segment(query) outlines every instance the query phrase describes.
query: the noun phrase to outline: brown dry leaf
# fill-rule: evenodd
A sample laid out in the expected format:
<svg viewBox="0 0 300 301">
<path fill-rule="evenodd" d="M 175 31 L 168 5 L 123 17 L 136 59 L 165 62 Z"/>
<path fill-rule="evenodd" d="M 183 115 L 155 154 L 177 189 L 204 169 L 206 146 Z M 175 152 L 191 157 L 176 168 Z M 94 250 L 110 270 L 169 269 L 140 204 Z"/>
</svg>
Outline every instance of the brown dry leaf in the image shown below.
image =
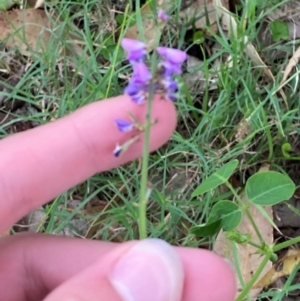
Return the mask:
<svg viewBox="0 0 300 301">
<path fill-rule="evenodd" d="M 236 248 L 236 255 L 238 259 L 238 263 L 244 283 L 248 283 L 264 258 L 263 256 L 257 253 L 257 249 L 251 245 L 247 244 L 238 244 L 227 239 L 224 232 L 220 232 L 216 239 L 213 250 L 220 256 L 228 259 L 234 262 L 233 248 Z M 266 244 L 270 245 L 273 241 L 273 231 L 272 226 L 266 219 L 255 205 L 251 204 L 248 209 Z M 260 244 L 260 242 L 253 227 L 245 213 L 243 213 L 242 220 L 236 230 L 244 234 L 250 234 L 253 242 Z M 267 214 L 272 218 L 272 206 L 263 207 Z M 271 261 L 265 267 L 262 273 L 263 276 L 271 267 Z M 249 291 L 252 297 L 259 293 L 259 289 Z M 241 292 L 243 286 L 239 281 L 237 293 Z M 247 200 L 245 195 L 242 199 L 246 204 Z"/>
<path fill-rule="evenodd" d="M 217 32 L 218 30 L 216 10 L 213 0 L 194 0 L 190 6 L 182 11 L 180 15 L 184 20 L 186 22 L 190 22 L 196 20 L 193 25 L 194 28 L 201 29 L 206 29 L 208 25 L 212 31 Z M 229 0 L 222 0 L 222 6 L 228 9 L 229 7 Z"/>
<path fill-rule="evenodd" d="M 30 56 L 29 48 L 35 51 L 39 51 L 47 49 L 47 44 L 50 38 L 51 34 L 51 24 L 47 16 L 44 11 L 40 10 L 30 9 L 23 10 L 0 11 L 0 40 L 6 41 L 6 46 L 12 48 L 17 47 L 23 55 Z"/>
<path fill-rule="evenodd" d="M 134 39 L 139 39 L 139 35 L 143 32 L 144 41 L 147 45 L 148 51 L 150 51 L 154 48 L 155 40 L 157 36 L 157 32 L 162 30 L 165 26 L 165 22 L 160 23 L 156 25 L 156 21 L 153 16 L 153 12 L 149 4 L 145 4 L 141 9 L 141 13 L 142 21 L 143 28 L 139 28 L 137 23 L 133 26 L 129 27 L 124 35 L 125 38 Z M 170 5 L 174 1 L 170 0 L 161 0 L 157 2 L 158 8 L 166 10 Z"/>
<path fill-rule="evenodd" d="M 297 65 L 300 58 L 300 46 L 294 53 L 292 57 L 290 59 L 284 71 L 282 81 L 281 79 L 280 86 L 281 86 L 285 84 L 285 82 L 287 79 L 293 68 Z"/>
<path fill-rule="evenodd" d="M 49 53 L 51 45 L 56 46 L 59 41 L 55 41 L 56 35 L 53 30 L 52 25 L 47 15 L 43 10 L 29 9 L 23 9 L 25 10 L 0 11 L 0 41 L 4 41 L 6 46 L 10 48 L 17 48 L 23 55 L 30 56 L 31 54 L 30 50 L 38 52 L 48 51 Z M 69 55 L 76 55 L 81 56 L 83 51 L 74 38 L 66 33 L 62 38 L 66 41 L 71 42 L 69 48 L 67 45 L 66 53 Z M 69 62 L 76 67 L 76 62 Z M 86 57 L 88 55 L 82 54 Z"/>
<path fill-rule="evenodd" d="M 262 289 L 269 286 L 270 285 L 278 279 L 283 276 L 285 276 L 290 275 L 295 267 L 299 264 L 300 264 L 300 250 L 290 249 L 284 257 L 276 262 L 272 267 L 254 286 L 254 288 Z"/>
<path fill-rule="evenodd" d="M 221 0 L 213 0 L 214 5 L 216 9 L 216 12 L 219 18 L 222 19 L 222 25 L 224 29 L 224 30 L 228 31 L 230 37 L 231 36 L 237 36 L 237 25 L 235 20 L 230 14 L 230 13 L 227 8 L 222 5 Z M 258 67 L 263 69 L 264 74 L 270 79 L 271 79 L 273 83 L 275 80 L 274 76 L 271 71 L 263 61 L 256 50 L 254 46 L 250 43 L 249 44 L 249 40 L 247 36 L 245 36 L 244 39 L 244 44 L 246 45 L 245 49 L 245 53 L 249 56 L 253 64 Z M 288 108 L 287 98 L 284 92 L 280 88 L 279 92 L 281 95 L 284 101 L 287 108 Z"/>
</svg>

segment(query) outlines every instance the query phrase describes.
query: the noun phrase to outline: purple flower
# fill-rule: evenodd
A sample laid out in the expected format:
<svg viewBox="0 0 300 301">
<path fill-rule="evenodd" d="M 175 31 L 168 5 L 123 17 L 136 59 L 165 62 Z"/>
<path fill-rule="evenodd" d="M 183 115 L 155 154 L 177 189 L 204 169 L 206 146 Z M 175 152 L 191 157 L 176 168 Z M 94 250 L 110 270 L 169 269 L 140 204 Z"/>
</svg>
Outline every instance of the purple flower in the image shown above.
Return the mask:
<svg viewBox="0 0 300 301">
<path fill-rule="evenodd" d="M 165 76 L 162 81 L 162 84 L 166 93 L 165 96 L 172 101 L 176 101 L 177 97 L 178 85 L 176 81 L 174 81 L 172 77 L 169 77 Z"/>
<path fill-rule="evenodd" d="M 137 84 L 146 85 L 144 84 L 148 85 L 152 77 L 152 75 L 145 63 L 138 63 L 134 65 L 133 66 L 133 74 L 132 81 L 136 82 Z"/>
<path fill-rule="evenodd" d="M 181 71 L 181 66 L 182 62 L 186 60 L 187 56 L 185 52 L 181 51 L 181 50 L 164 47 L 158 47 L 157 50 L 158 54 L 161 56 L 162 60 L 162 64 L 165 70 L 165 75 L 169 76 L 175 73 L 175 74 L 179 74 L 183 71 Z"/>
<path fill-rule="evenodd" d="M 121 154 L 123 150 L 122 146 L 121 146 L 118 144 L 117 144 L 113 152 L 113 153 L 115 157 L 119 157 Z"/>
<path fill-rule="evenodd" d="M 146 95 L 147 96 L 145 92 L 141 91 L 135 95 L 131 96 L 132 101 L 134 101 L 137 105 L 141 105 L 141 104 L 145 103 L 146 99 Z"/>
<path fill-rule="evenodd" d="M 129 132 L 133 130 L 134 126 L 134 124 L 132 122 L 120 119 L 115 119 L 116 124 L 119 130 L 119 131 L 124 132 Z"/>
<path fill-rule="evenodd" d="M 177 82 L 172 79 L 172 77 L 165 77 L 162 82 L 166 90 L 171 91 L 173 92 L 178 90 L 178 86 Z"/>
<path fill-rule="evenodd" d="M 125 94 L 129 95 L 134 102 L 138 104 L 143 104 L 146 99 L 146 95 L 148 91 L 149 88 L 149 84 L 152 77 L 151 73 L 148 68 L 144 63 L 137 63 L 133 65 L 133 75 L 128 85 L 124 90 Z"/>
<path fill-rule="evenodd" d="M 167 22 L 169 18 L 169 17 L 164 10 L 160 9 L 159 8 L 158 14 L 157 16 L 159 20 L 163 22 Z"/>
<path fill-rule="evenodd" d="M 167 61 L 173 64 L 179 64 L 179 65 L 187 59 L 187 57 L 186 53 L 178 49 L 169 48 L 165 47 L 158 47 L 157 50 L 158 53 L 164 61 Z"/>
<path fill-rule="evenodd" d="M 121 42 L 121 45 L 126 52 L 127 52 L 127 56 L 126 58 L 133 64 L 137 62 L 140 62 L 144 60 L 146 56 L 147 51 L 146 48 L 146 44 L 140 41 L 131 39 L 123 38 Z"/>
<path fill-rule="evenodd" d="M 161 64 L 163 67 L 163 72 L 165 76 L 170 76 L 174 74 L 181 74 L 182 72 L 181 68 L 181 64 L 175 64 L 171 62 L 167 61 L 163 61 Z"/>
</svg>

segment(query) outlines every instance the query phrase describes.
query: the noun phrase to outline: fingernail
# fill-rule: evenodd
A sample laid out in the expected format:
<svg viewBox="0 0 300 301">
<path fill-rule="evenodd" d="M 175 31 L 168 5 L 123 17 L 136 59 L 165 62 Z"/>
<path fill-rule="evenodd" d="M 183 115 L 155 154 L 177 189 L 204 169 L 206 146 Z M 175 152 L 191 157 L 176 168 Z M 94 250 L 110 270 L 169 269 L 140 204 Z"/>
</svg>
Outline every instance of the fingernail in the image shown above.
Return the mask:
<svg viewBox="0 0 300 301">
<path fill-rule="evenodd" d="M 172 247 L 164 241 L 159 239 L 147 239 L 140 241 L 135 245 L 119 259 L 109 277 L 112 284 L 124 301 L 177 301 L 181 300 L 184 277 L 183 267 L 180 259 L 178 255 Z"/>
</svg>

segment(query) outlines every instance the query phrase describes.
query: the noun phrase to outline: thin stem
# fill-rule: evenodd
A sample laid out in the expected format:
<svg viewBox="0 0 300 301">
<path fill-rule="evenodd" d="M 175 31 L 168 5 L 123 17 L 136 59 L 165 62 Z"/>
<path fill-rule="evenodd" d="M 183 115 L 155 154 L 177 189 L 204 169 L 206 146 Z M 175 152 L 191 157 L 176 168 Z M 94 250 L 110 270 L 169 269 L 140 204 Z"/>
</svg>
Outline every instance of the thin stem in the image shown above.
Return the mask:
<svg viewBox="0 0 300 301">
<path fill-rule="evenodd" d="M 300 242 L 300 236 L 296 237 L 282 243 L 278 244 L 273 247 L 273 252 L 276 252 L 280 250 L 290 246 L 292 245 Z"/>
<path fill-rule="evenodd" d="M 152 124 L 152 117 L 151 119 L 153 101 L 154 97 L 154 86 L 153 81 L 150 86 L 148 98 L 147 103 L 146 124 L 144 134 L 144 141 L 142 162 L 141 179 L 140 193 L 139 212 L 139 236 L 141 240 L 147 238 L 147 219 L 146 215 L 148 199 L 150 196 L 148 185 L 148 175 L 149 157 L 150 135 L 151 128 Z M 153 53 L 151 64 L 151 73 L 154 75 L 157 67 L 157 56 Z M 155 45 L 158 45 L 160 39 L 161 33 L 158 31 L 156 36 Z"/>
<path fill-rule="evenodd" d="M 251 241 L 246 242 L 250 245 L 254 246 L 255 247 L 260 250 L 263 250 L 261 245 L 258 244 Z"/>
<path fill-rule="evenodd" d="M 250 213 L 249 212 L 248 208 L 245 207 L 242 200 L 230 183 L 227 180 L 225 183 L 226 185 L 231 191 L 237 200 L 240 204 L 240 205 L 244 207 L 244 211 L 245 211 L 247 216 L 255 231 L 258 238 L 259 238 L 260 242 L 263 245 L 259 248 L 262 249 L 263 249 L 263 246 L 265 243 L 254 221 Z"/>
<path fill-rule="evenodd" d="M 143 155 L 142 159 L 141 182 L 140 192 L 139 213 L 139 235 L 141 240 L 147 238 L 147 225 L 146 214 L 147 200 L 148 202 L 147 195 L 148 170 L 149 160 L 149 151 L 150 137 L 151 121 L 151 117 L 153 97 L 153 92 L 149 95 L 146 118 L 146 123 L 144 139 Z"/>
<path fill-rule="evenodd" d="M 250 290 L 258 279 L 270 258 L 271 256 L 271 252 L 269 251 L 266 255 L 256 271 L 251 279 L 247 284 L 244 289 L 241 293 L 236 299 L 235 301 L 243 301 Z"/>
</svg>

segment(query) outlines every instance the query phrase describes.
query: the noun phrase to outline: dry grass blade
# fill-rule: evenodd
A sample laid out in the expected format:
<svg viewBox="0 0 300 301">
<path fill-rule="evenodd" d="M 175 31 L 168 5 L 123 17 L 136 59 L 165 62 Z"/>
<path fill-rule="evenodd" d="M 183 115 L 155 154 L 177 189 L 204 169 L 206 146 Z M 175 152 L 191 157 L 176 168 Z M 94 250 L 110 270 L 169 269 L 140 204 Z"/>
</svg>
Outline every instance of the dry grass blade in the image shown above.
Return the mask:
<svg viewBox="0 0 300 301">
<path fill-rule="evenodd" d="M 287 79 L 293 68 L 297 65 L 300 58 L 300 46 L 294 53 L 292 57 L 290 59 L 284 71 L 282 81 L 281 79 L 280 86 L 283 86 L 285 83 Z"/>
</svg>

